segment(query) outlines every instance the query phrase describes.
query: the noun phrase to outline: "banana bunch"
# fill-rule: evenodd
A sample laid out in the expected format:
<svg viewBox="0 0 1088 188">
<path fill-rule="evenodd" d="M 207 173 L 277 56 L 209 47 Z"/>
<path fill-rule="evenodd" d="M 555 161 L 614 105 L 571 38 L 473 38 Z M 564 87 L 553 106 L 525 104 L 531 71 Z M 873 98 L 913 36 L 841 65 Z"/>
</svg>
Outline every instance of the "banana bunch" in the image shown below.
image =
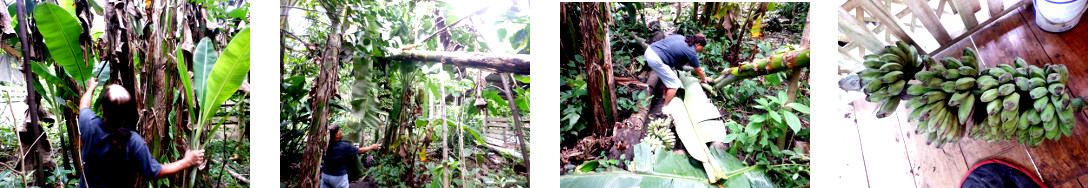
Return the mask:
<svg viewBox="0 0 1088 188">
<path fill-rule="evenodd" d="M 922 60 L 919 56 L 917 50 L 904 42 L 900 41 L 893 45 L 886 46 L 882 53 L 866 55 L 863 65 L 868 68 L 860 72 L 859 75 L 864 86 L 863 91 L 867 96 L 868 102 L 883 102 L 876 115 L 879 118 L 887 117 L 895 111 L 900 101 L 900 97 L 906 90 L 907 82 L 913 78 L 917 72 L 921 71 L 924 65 Z"/>
<path fill-rule="evenodd" d="M 642 142 L 649 142 L 653 150 L 658 146 L 664 147 L 666 148 L 674 146 L 676 142 L 676 138 L 672 131 L 669 129 L 669 125 L 671 125 L 671 118 L 665 118 L 661 119 L 656 119 L 646 126 L 648 129 L 647 134 L 642 140 Z"/>
<path fill-rule="evenodd" d="M 920 71 L 914 76 L 922 83 L 912 84 L 907 89 L 907 94 L 914 96 L 907 103 L 907 107 L 912 110 L 908 120 L 917 123 L 916 133 L 925 135 L 927 144 L 935 144 L 939 149 L 943 144 L 957 141 L 964 135 L 966 122 L 971 116 L 975 107 L 976 95 L 975 90 L 979 73 L 976 53 L 970 48 L 966 48 L 961 59 L 947 57 L 938 62 L 927 56 L 922 58 L 929 64 L 930 69 L 926 71 Z"/>
<path fill-rule="evenodd" d="M 981 100 L 985 102 L 993 96 L 1004 94 L 1000 87 L 1013 87 L 1015 91 L 1010 94 L 1005 98 L 995 97 L 989 102 L 987 110 L 988 117 L 978 126 L 972 128 L 972 137 L 979 139 L 991 141 L 998 140 L 1012 140 L 1015 135 L 1018 142 L 1034 147 L 1040 145 L 1044 139 L 1057 140 L 1063 134 L 1069 137 L 1075 124 L 1074 112 L 1080 110 L 1083 106 L 1084 100 L 1080 98 L 1072 98 L 1066 90 L 1066 83 L 1068 83 L 1068 69 L 1063 65 L 1045 65 L 1041 68 L 1037 66 L 1027 64 L 1023 59 L 1017 58 L 1014 63 L 1015 67 L 1008 65 L 1003 65 L 983 71 L 991 75 L 1004 73 L 996 82 L 979 79 L 980 89 L 984 89 Z M 992 87 L 988 91 L 984 86 L 992 86 L 995 82 L 999 84 L 995 95 Z M 1016 98 L 1009 98 L 1016 94 Z M 994 109 L 988 108 L 995 105 Z"/>
</svg>

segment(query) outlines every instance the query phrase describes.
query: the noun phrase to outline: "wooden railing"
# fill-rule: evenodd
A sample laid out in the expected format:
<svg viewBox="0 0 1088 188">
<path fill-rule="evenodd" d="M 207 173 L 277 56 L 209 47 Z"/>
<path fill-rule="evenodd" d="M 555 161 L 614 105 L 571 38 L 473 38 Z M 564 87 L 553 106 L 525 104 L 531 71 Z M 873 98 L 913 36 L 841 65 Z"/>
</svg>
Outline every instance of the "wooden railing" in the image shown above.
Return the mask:
<svg viewBox="0 0 1088 188">
<path fill-rule="evenodd" d="M 1026 0 L 985 0 L 988 13 L 981 23 L 975 15 L 982 10 L 979 0 L 849 0 L 840 6 L 838 17 L 840 40 L 849 44 L 839 48 L 840 55 L 860 59 L 867 53 L 881 50 L 885 45 L 900 41 L 917 46 L 920 54 L 936 54 L 966 38 L 992 22 L 1017 9 L 1030 3 Z M 958 15 L 961 22 L 941 21 L 942 15 Z M 924 28 L 928 35 L 921 33 L 916 33 L 916 28 Z M 928 3 L 934 1 L 938 1 L 939 6 L 935 9 Z M 950 27 L 958 28 L 954 32 L 949 32 Z M 871 29 L 867 22 L 875 25 Z M 960 29 L 958 24 L 962 24 L 964 28 Z M 878 35 L 883 34 L 883 39 Z M 854 49 L 857 53 L 853 54 Z"/>
</svg>

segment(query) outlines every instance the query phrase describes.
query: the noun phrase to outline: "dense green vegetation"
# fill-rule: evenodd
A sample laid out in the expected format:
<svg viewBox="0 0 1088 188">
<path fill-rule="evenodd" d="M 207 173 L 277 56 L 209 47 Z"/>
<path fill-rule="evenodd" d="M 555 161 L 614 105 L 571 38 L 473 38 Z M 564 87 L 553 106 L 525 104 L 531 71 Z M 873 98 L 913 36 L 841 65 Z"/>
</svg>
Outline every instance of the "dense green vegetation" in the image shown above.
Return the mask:
<svg viewBox="0 0 1088 188">
<path fill-rule="evenodd" d="M 248 89 L 250 44 L 248 2 L 243 0 L 163 1 L 139 1 L 63 0 L 58 2 L 21 1 L 8 5 L 0 19 L 0 28 L 6 34 L 18 35 L 18 39 L 6 37 L 0 43 L 5 50 L 0 56 L 18 60 L 27 82 L 4 83 L 4 104 L 8 113 L 2 114 L 0 129 L 0 186 L 75 187 L 83 170 L 80 152 L 80 137 L 76 123 L 80 97 L 86 90 L 97 90 L 92 107 L 101 114 L 98 106 L 102 87 L 86 88 L 87 80 L 97 77 L 99 85 L 118 84 L 135 94 L 139 116 L 136 132 L 144 139 L 151 154 L 161 163 L 178 161 L 187 150 L 205 150 L 205 166 L 190 168 L 174 176 L 158 179 L 144 177 L 137 187 L 216 187 L 247 186 L 249 170 L 249 110 Z M 21 108 L 28 109 L 25 116 L 16 116 Z"/>
<path fill-rule="evenodd" d="M 353 185 L 366 185 L 386 187 L 524 187 L 528 185 L 529 108 L 530 82 L 528 75 L 529 32 L 528 1 L 496 3 L 488 6 L 428 1 L 289 1 L 282 1 L 282 33 L 280 156 L 281 185 L 288 187 L 317 187 L 320 167 L 327 140 L 327 125 L 340 125 L 344 140 L 358 146 L 381 144 L 380 149 L 360 154 L 360 174 L 350 176 Z M 516 66 L 489 64 L 487 58 L 501 59 Z M 437 60 L 433 57 L 457 57 L 448 61 Z"/>
<path fill-rule="evenodd" d="M 563 185 L 597 185 L 610 179 L 664 177 L 673 182 L 691 182 L 690 186 L 759 186 L 754 179 L 735 179 L 739 173 L 757 174 L 778 187 L 794 187 L 808 185 L 809 168 L 807 143 L 809 139 L 808 120 L 807 43 L 801 41 L 807 23 L 808 3 L 765 3 L 710 2 L 702 3 L 562 3 L 561 34 L 561 102 L 561 154 L 564 172 Z M 691 36 L 698 33 L 706 35 L 709 43 L 700 54 L 700 59 L 708 77 L 716 80 L 706 86 L 692 80 L 677 94 L 687 106 L 663 110 L 660 86 L 644 84 L 653 73 L 642 56 L 648 44 L 672 34 Z M 612 129 L 596 129 L 595 123 L 612 127 L 611 122 L 596 123 L 600 118 L 643 126 L 638 142 L 630 143 L 624 134 L 616 134 Z M 598 20 L 610 37 L 606 40 L 583 37 L 582 33 L 593 33 L 594 28 L 582 26 Z M 776 67 L 770 72 L 751 71 L 742 64 L 773 63 Z M 689 70 L 680 70 L 681 80 L 698 79 Z M 599 48 L 607 49 L 611 56 L 605 57 L 583 52 L 593 52 Z M 665 156 L 668 150 L 683 150 L 687 155 Z M 616 148 L 634 148 L 634 153 L 618 153 Z M 597 67 L 612 67 L 601 71 L 612 74 L 592 74 Z M 692 163 L 671 163 L 665 166 L 659 164 L 673 160 L 687 161 Z M 661 111 L 675 112 L 667 120 Z M 658 168 L 681 169 L 687 170 L 662 171 Z M 701 98 L 709 99 L 710 103 L 699 103 Z M 797 62 L 780 61 L 797 57 Z M 615 106 L 615 112 L 608 111 L 608 106 Z M 649 168 L 639 163 L 653 163 Z"/>
</svg>

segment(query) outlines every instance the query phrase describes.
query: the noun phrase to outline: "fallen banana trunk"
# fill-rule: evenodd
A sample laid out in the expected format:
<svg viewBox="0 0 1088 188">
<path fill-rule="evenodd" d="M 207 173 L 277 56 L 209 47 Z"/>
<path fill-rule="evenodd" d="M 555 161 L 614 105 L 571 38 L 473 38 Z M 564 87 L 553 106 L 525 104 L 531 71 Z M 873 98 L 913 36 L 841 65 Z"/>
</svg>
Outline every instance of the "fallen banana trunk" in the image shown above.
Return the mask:
<svg viewBox="0 0 1088 188">
<path fill-rule="evenodd" d="M 439 62 L 458 66 L 485 69 L 501 72 L 505 72 L 526 75 L 530 73 L 530 59 L 528 54 L 499 54 L 487 53 L 455 52 L 427 51 L 419 50 L 404 50 L 388 48 L 389 54 L 383 58 L 393 60 Z"/>
<path fill-rule="evenodd" d="M 737 67 L 733 67 L 729 69 L 719 77 L 712 79 L 716 82 L 713 88 L 720 88 L 737 81 L 747 78 L 755 77 L 808 66 L 810 61 L 809 54 L 809 49 L 807 47 L 797 50 L 782 52 L 774 54 L 767 58 L 756 59 L 748 63 Z"/>
</svg>

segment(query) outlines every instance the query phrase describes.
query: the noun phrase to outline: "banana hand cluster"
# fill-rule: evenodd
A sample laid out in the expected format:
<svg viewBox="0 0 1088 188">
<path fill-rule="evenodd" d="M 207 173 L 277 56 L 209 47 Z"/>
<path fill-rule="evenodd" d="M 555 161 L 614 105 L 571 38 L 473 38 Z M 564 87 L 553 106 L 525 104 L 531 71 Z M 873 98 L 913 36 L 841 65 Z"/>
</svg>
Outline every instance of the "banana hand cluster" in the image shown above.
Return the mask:
<svg viewBox="0 0 1088 188">
<path fill-rule="evenodd" d="M 877 113 L 877 118 L 883 118 L 888 116 L 895 111 L 900 101 L 900 97 L 904 92 L 907 85 L 907 81 L 914 77 L 917 72 L 921 71 L 923 64 L 922 60 L 918 55 L 917 50 L 912 46 L 900 41 L 893 46 L 891 45 L 885 47 L 882 53 L 866 55 L 864 65 L 868 68 L 859 73 L 864 86 L 863 90 L 867 96 L 867 100 L 871 102 L 884 102 Z"/>
<path fill-rule="evenodd" d="M 676 138 L 672 131 L 669 129 L 669 125 L 671 125 L 671 118 L 667 118 L 657 119 L 653 120 L 650 124 L 646 125 L 648 129 L 647 134 L 642 140 L 642 142 L 648 142 L 652 144 L 650 144 L 655 150 L 657 146 L 665 147 L 669 147 L 673 146 L 676 142 Z"/>
<path fill-rule="evenodd" d="M 986 110 L 988 116 L 976 126 L 972 127 L 971 136 L 977 139 L 991 141 L 1015 139 L 1019 142 L 1034 147 L 1040 145 L 1044 139 L 1056 140 L 1063 135 L 1070 136 L 1075 123 L 1074 112 L 1080 110 L 1083 106 L 1084 101 L 1080 98 L 1072 98 L 1066 90 L 1066 84 L 1068 80 L 1068 69 L 1063 65 L 1045 65 L 1041 68 L 1034 65 L 1029 65 L 1023 59 L 1017 58 L 1014 63 L 1015 67 L 1005 64 L 983 70 L 985 75 L 979 78 L 979 89 L 983 92 L 980 98 L 981 102 L 988 103 Z"/>
<path fill-rule="evenodd" d="M 929 66 L 929 70 L 918 72 L 914 77 L 922 83 L 910 84 L 906 94 L 913 96 L 907 103 L 907 107 L 912 110 L 908 120 L 917 123 L 916 133 L 925 135 L 927 144 L 933 144 L 937 147 L 941 147 L 945 144 L 954 142 L 960 139 L 965 131 L 965 126 L 972 113 L 975 106 L 976 94 L 972 92 L 976 85 L 979 73 L 976 53 L 971 48 L 966 48 L 961 59 L 947 57 L 938 62 L 927 56 L 923 58 Z"/>
</svg>

